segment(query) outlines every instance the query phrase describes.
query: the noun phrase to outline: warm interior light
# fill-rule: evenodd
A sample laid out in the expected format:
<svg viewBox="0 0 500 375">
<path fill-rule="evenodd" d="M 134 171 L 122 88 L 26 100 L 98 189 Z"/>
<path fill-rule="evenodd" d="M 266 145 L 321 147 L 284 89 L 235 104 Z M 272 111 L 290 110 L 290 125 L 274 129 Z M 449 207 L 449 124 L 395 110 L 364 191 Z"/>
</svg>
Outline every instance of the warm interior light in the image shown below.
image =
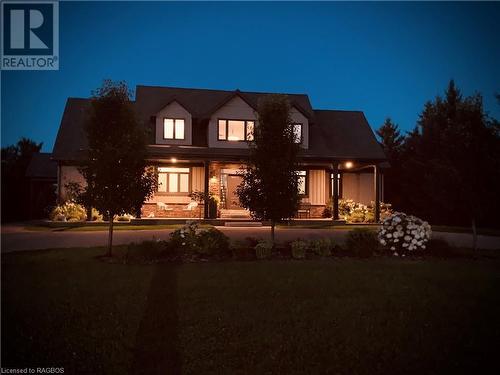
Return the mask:
<svg viewBox="0 0 500 375">
<path fill-rule="evenodd" d="M 177 159 L 173 157 L 169 160 L 173 163 L 176 163 L 177 161 Z"/>
<path fill-rule="evenodd" d="M 212 184 L 213 183 L 217 183 L 217 177 L 216 176 L 212 176 L 210 180 Z"/>
<path fill-rule="evenodd" d="M 350 161 L 349 161 L 345 163 L 345 168 L 349 169 L 353 167 L 353 163 Z"/>
<path fill-rule="evenodd" d="M 238 141 L 239 139 L 239 137 L 238 136 L 230 135 L 228 137 L 229 142 L 230 141 Z"/>
</svg>

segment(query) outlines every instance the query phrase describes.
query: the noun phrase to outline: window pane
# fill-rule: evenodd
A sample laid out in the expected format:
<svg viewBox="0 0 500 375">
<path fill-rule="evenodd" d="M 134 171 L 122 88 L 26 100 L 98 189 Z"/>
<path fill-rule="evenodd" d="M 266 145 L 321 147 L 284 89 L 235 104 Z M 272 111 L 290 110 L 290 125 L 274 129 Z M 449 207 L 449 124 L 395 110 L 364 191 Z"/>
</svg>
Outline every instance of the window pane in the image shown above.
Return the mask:
<svg viewBox="0 0 500 375">
<path fill-rule="evenodd" d="M 253 141 L 254 137 L 253 133 L 254 131 L 254 121 L 247 121 L 247 141 Z"/>
<path fill-rule="evenodd" d="M 244 133 L 245 123 L 244 121 L 228 120 L 228 135 L 227 140 L 232 141 L 239 141 L 244 140 Z"/>
<path fill-rule="evenodd" d="M 174 123 L 173 119 L 164 119 L 164 138 L 167 139 L 173 139 L 174 131 Z"/>
<path fill-rule="evenodd" d="M 169 192 L 178 192 L 178 174 L 174 173 L 169 173 Z"/>
<path fill-rule="evenodd" d="M 189 175 L 187 174 L 181 174 L 179 175 L 180 181 L 180 192 L 188 192 L 189 190 Z"/>
<path fill-rule="evenodd" d="M 175 122 L 175 139 L 184 139 L 184 119 L 176 119 Z"/>
<path fill-rule="evenodd" d="M 168 176 L 164 173 L 159 173 L 158 176 L 158 191 L 161 192 L 166 192 L 167 187 L 166 176 Z"/>
<path fill-rule="evenodd" d="M 300 143 L 302 139 L 302 124 L 294 124 L 293 127 L 294 136 L 294 140 L 296 143 Z"/>
<path fill-rule="evenodd" d="M 218 139 L 223 140 L 227 139 L 226 136 L 226 120 L 219 120 L 218 127 Z"/>
</svg>

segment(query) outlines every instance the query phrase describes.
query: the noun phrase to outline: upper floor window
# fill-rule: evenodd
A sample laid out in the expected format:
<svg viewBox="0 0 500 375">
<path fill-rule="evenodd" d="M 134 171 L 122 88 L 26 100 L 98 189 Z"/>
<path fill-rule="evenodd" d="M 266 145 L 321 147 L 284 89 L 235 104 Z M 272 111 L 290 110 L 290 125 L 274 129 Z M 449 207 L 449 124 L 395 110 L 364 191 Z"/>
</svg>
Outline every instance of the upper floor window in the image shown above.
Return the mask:
<svg viewBox="0 0 500 375">
<path fill-rule="evenodd" d="M 254 139 L 253 135 L 255 122 L 250 120 L 234 120 L 218 119 L 218 140 L 229 141 L 251 141 Z"/>
<path fill-rule="evenodd" d="M 189 176 L 190 168 L 161 167 L 158 168 L 158 169 L 158 192 L 171 193 L 189 193 Z"/>
<path fill-rule="evenodd" d="M 181 140 L 185 139 L 185 119 L 164 118 L 164 136 L 163 134 L 164 139 Z"/>
<path fill-rule="evenodd" d="M 291 126 L 293 126 L 294 140 L 295 143 L 301 143 L 302 141 L 302 124 L 300 123 L 295 123 Z"/>
<path fill-rule="evenodd" d="M 301 195 L 306 195 L 307 193 L 307 171 L 303 170 L 299 170 L 301 171 L 297 171 L 298 185 L 298 194 Z"/>
</svg>

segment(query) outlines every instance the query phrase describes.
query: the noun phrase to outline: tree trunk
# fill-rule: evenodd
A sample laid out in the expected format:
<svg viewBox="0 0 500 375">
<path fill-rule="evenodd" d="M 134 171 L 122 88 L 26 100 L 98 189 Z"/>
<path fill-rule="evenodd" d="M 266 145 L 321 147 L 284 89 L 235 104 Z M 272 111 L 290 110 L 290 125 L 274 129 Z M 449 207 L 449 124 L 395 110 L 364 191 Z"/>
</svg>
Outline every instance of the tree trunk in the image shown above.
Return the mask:
<svg viewBox="0 0 500 375">
<path fill-rule="evenodd" d="M 275 240 L 275 223 L 272 219 L 271 224 L 271 240 L 274 246 Z"/>
<path fill-rule="evenodd" d="M 86 207 L 86 220 L 88 221 L 92 221 L 92 208 L 90 205 Z"/>
<path fill-rule="evenodd" d="M 472 219 L 472 236 L 473 244 L 472 242 L 473 252 L 476 253 L 477 251 L 477 234 L 476 221 L 474 216 Z"/>
<path fill-rule="evenodd" d="M 112 256 L 112 252 L 113 236 L 113 225 L 114 217 L 115 215 L 110 213 L 109 216 L 108 221 L 109 219 L 109 225 L 108 230 L 109 228 L 108 235 L 108 251 L 107 255 L 110 257 Z"/>
</svg>

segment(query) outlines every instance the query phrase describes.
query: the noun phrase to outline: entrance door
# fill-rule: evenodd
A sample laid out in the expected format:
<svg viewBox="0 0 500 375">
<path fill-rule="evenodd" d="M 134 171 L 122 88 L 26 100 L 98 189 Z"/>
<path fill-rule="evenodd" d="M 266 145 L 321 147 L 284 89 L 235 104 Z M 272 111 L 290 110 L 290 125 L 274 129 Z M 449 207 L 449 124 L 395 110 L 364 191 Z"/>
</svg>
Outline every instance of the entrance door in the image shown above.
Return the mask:
<svg viewBox="0 0 500 375">
<path fill-rule="evenodd" d="M 241 183 L 242 179 L 242 177 L 241 176 L 233 175 L 228 175 L 227 178 L 227 208 L 230 209 L 243 209 L 240 205 L 238 195 L 237 197 L 236 190 L 237 186 Z"/>
</svg>

